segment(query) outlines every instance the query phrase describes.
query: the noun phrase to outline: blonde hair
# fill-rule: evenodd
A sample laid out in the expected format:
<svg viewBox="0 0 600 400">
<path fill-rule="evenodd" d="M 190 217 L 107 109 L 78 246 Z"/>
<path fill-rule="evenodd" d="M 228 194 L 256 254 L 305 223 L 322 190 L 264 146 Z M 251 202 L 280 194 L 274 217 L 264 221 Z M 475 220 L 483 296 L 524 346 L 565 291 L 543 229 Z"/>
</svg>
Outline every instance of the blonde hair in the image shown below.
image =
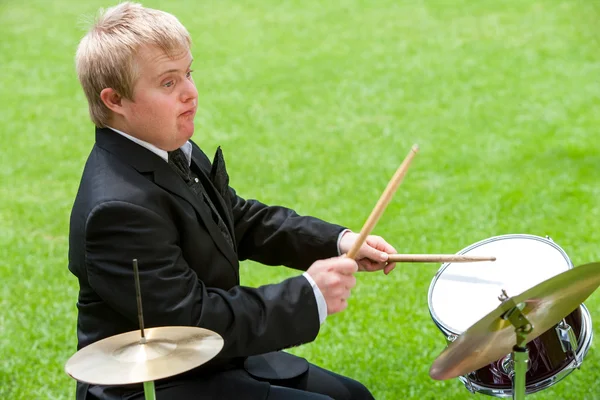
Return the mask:
<svg viewBox="0 0 600 400">
<path fill-rule="evenodd" d="M 100 98 L 101 91 L 106 88 L 112 88 L 124 98 L 132 99 L 134 86 L 138 77 L 137 68 L 134 57 L 140 46 L 156 46 L 171 56 L 182 50 L 189 50 L 191 43 L 190 34 L 175 16 L 165 12 L 144 7 L 138 3 L 124 2 L 105 11 L 101 10 L 94 24 L 80 42 L 76 54 L 76 71 L 88 102 L 91 119 L 97 127 L 106 127 L 110 117 L 110 111 Z"/>
</svg>

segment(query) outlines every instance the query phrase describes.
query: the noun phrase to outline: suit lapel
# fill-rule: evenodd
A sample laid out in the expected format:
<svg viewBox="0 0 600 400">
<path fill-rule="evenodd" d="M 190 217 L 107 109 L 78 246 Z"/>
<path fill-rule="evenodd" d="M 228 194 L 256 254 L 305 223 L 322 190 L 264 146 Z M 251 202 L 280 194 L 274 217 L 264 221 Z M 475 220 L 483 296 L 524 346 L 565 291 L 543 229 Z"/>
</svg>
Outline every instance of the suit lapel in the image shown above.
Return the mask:
<svg viewBox="0 0 600 400">
<path fill-rule="evenodd" d="M 216 244 L 224 255 L 230 262 L 233 266 L 237 265 L 237 257 L 233 249 L 225 239 L 222 232 L 214 221 L 209 209 L 202 200 L 197 198 L 178 175 L 165 163 L 165 168 L 156 169 L 154 175 L 155 183 L 172 193 L 182 198 L 192 205 L 204 224 Z"/>
<path fill-rule="evenodd" d="M 168 165 L 164 160 L 157 155 L 128 139 L 109 129 L 97 129 L 96 140 L 99 146 L 118 156 L 123 161 L 131 165 L 141 173 L 153 172 L 155 183 L 171 193 L 187 201 L 194 209 L 207 229 L 217 246 L 230 263 L 237 276 L 237 268 L 238 262 L 236 253 L 227 242 L 212 217 L 209 210 L 200 199 L 196 197 L 181 178 Z"/>
<path fill-rule="evenodd" d="M 200 166 L 200 161 L 196 155 L 192 152 L 192 164 L 191 166 L 193 170 L 198 176 L 208 195 L 220 214 L 227 227 L 235 245 L 235 241 L 233 225 L 233 220 L 230 209 L 226 204 L 222 196 L 215 187 L 204 171 Z"/>
</svg>

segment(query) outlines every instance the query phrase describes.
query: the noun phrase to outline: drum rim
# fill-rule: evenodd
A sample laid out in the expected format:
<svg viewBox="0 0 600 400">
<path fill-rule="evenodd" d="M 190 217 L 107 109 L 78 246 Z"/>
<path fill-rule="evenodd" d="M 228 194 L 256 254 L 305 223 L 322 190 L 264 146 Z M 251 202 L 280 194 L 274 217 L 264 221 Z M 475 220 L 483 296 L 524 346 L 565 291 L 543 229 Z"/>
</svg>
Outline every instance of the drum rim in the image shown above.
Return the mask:
<svg viewBox="0 0 600 400">
<path fill-rule="evenodd" d="M 574 267 L 570 259 L 564 250 L 549 237 L 550 236 L 543 237 L 531 234 L 518 233 L 520 234 L 509 234 L 499 235 L 484 239 L 472 244 L 456 253 L 457 255 L 461 255 L 483 245 L 491 242 L 513 238 L 537 240 L 552 246 L 561 253 L 561 254 L 567 262 L 567 270 L 571 269 Z M 457 336 L 465 332 L 456 332 L 442 321 L 433 309 L 432 300 L 433 291 L 436 283 L 445 270 L 452 262 L 448 262 L 442 264 L 431 281 L 428 292 L 428 307 L 431 318 L 438 327 L 447 337 L 451 335 Z"/>
<path fill-rule="evenodd" d="M 593 331 L 591 314 L 584 303 L 580 304 L 582 318 L 580 336 L 578 339 L 581 343 L 576 352 L 574 358 L 571 362 L 555 372 L 555 374 L 541 381 L 526 386 L 526 394 L 531 394 L 545 389 L 552 386 L 562 380 L 581 365 L 591 346 L 593 339 Z M 484 384 L 474 382 L 466 376 L 458 376 L 459 380 L 464 384 L 467 389 L 473 393 L 480 393 L 496 397 L 512 397 L 512 387 L 504 389 L 488 386 Z"/>
</svg>

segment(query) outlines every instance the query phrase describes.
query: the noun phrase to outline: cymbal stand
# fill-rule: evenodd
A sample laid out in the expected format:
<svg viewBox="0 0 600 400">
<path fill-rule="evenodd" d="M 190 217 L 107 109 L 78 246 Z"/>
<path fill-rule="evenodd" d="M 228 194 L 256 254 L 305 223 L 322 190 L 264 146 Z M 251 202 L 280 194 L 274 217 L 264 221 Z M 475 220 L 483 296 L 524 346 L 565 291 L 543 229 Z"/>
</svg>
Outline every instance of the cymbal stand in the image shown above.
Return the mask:
<svg viewBox="0 0 600 400">
<path fill-rule="evenodd" d="M 139 273 L 137 259 L 133 259 L 133 264 L 134 274 L 135 280 L 136 296 L 137 300 L 138 316 L 140 326 L 141 336 L 140 341 L 140 345 L 144 346 L 147 342 L 144 331 L 144 324 L 142 307 L 141 294 L 140 284 L 139 279 Z M 154 381 L 149 381 L 147 382 L 143 382 L 145 400 L 156 400 Z"/>
<path fill-rule="evenodd" d="M 145 400 L 156 400 L 155 389 L 154 383 L 153 381 L 143 382 L 144 388 Z"/>
<path fill-rule="evenodd" d="M 502 295 L 498 298 L 505 303 L 511 308 L 501 318 L 508 320 L 515 327 L 516 343 L 511 354 L 512 360 L 512 370 L 509 375 L 512 381 L 512 390 L 513 400 L 524 400 L 526 392 L 526 374 L 528 369 L 529 359 L 528 350 L 526 346 L 527 339 L 527 335 L 532 332 L 533 326 L 521 311 L 523 308 L 523 304 L 515 304 L 513 299 L 508 297 L 505 291 L 502 289 Z"/>
</svg>

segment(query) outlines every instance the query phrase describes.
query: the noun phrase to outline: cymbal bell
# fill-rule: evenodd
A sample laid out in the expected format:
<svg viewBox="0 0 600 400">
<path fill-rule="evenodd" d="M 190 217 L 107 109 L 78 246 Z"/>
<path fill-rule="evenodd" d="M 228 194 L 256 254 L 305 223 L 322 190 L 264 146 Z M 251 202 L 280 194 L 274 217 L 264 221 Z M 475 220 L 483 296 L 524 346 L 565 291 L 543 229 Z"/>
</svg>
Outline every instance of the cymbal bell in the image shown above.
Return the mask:
<svg viewBox="0 0 600 400">
<path fill-rule="evenodd" d="M 109 337 L 89 345 L 80 350 L 69 359 L 65 366 L 66 373 L 78 381 L 94 384 L 109 385 L 117 385 L 147 382 L 179 374 L 199 366 L 209 361 L 220 352 L 224 344 L 223 338 L 216 333 L 203 328 L 180 326 L 170 326 L 145 329 L 145 344 L 141 338 L 140 331 L 133 331 Z"/>
<path fill-rule="evenodd" d="M 534 328 L 527 335 L 526 342 L 533 340 L 558 323 L 583 303 L 600 285 L 600 263 L 596 262 L 576 267 L 546 280 L 517 296 L 508 298 L 494 310 L 470 327 L 445 349 L 436 359 L 430 369 L 430 376 L 437 380 L 451 379 L 474 371 L 509 354 L 516 343 L 515 328 L 508 319 L 503 318 L 508 311 L 517 306 Z"/>
</svg>

